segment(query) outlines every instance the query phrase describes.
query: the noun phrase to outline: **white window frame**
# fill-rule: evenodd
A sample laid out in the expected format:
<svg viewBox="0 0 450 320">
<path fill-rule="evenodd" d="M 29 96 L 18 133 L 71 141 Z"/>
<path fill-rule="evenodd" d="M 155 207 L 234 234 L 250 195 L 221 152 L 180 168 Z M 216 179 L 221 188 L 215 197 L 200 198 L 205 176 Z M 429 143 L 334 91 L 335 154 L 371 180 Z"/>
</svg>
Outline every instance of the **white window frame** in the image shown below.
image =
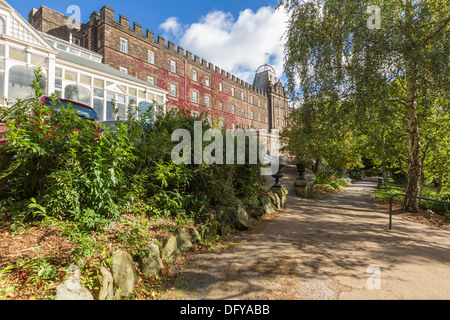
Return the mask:
<svg viewBox="0 0 450 320">
<path fill-rule="evenodd" d="M 235 94 L 235 89 L 233 88 L 231 88 L 231 94 L 234 98 Z"/>
<path fill-rule="evenodd" d="M 193 70 L 192 73 L 192 80 L 196 82 L 198 81 L 198 74 L 196 70 Z"/>
<path fill-rule="evenodd" d="M 177 90 L 176 85 L 172 84 L 170 84 L 170 95 L 174 97 L 178 96 L 177 95 Z"/>
<path fill-rule="evenodd" d="M 210 87 L 210 80 L 209 76 L 205 76 L 205 86 Z"/>
<path fill-rule="evenodd" d="M 120 37 L 120 52 L 127 54 L 128 54 L 128 40 Z"/>
<path fill-rule="evenodd" d="M 233 104 L 231 107 L 231 113 L 234 114 L 235 114 L 235 107 Z"/>
<path fill-rule="evenodd" d="M 176 73 L 177 73 L 177 66 L 176 61 L 172 60 L 170 60 L 170 68 L 171 72 Z"/>
<path fill-rule="evenodd" d="M 222 93 L 223 89 L 223 84 L 221 81 L 219 84 L 219 91 L 221 91 Z"/>
<path fill-rule="evenodd" d="M 208 107 L 210 107 L 210 97 L 209 96 L 205 96 L 205 105 Z"/>
<path fill-rule="evenodd" d="M 198 103 L 198 93 L 195 91 L 193 91 L 192 94 L 192 102 L 194 103 Z"/>
<path fill-rule="evenodd" d="M 152 77 L 148 76 L 148 81 L 146 81 L 153 85 L 155 85 L 155 79 Z"/>
<path fill-rule="evenodd" d="M 128 69 L 123 67 L 119 67 L 119 70 L 124 73 L 127 74 L 128 74 Z"/>
<path fill-rule="evenodd" d="M 149 50 L 148 51 L 148 62 L 152 64 L 156 63 L 155 62 L 155 53 L 153 51 Z"/>
</svg>

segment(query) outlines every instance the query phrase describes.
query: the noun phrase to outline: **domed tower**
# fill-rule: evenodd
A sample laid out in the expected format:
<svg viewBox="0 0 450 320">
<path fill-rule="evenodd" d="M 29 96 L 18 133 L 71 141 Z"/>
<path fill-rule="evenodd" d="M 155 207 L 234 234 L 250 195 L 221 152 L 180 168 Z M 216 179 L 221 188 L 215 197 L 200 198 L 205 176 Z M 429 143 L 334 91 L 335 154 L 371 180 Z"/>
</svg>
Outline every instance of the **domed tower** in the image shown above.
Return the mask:
<svg viewBox="0 0 450 320">
<path fill-rule="evenodd" d="M 253 85 L 257 88 L 264 91 L 267 91 L 267 88 L 276 84 L 278 81 L 276 73 L 273 67 L 267 64 L 264 64 L 257 69 L 254 80 Z"/>
</svg>

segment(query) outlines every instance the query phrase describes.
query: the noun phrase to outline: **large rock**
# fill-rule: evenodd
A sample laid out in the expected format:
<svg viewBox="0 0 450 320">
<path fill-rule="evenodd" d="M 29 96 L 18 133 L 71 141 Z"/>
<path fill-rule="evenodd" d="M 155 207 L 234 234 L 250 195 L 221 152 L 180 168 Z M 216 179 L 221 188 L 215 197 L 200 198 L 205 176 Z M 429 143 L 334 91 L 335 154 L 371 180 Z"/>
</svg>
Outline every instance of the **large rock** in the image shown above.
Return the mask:
<svg viewBox="0 0 450 320">
<path fill-rule="evenodd" d="M 181 252 L 178 248 L 177 239 L 176 237 L 172 235 L 167 239 L 165 240 L 162 251 L 161 252 L 161 258 L 165 261 L 169 263 L 173 263 L 181 256 Z"/>
<path fill-rule="evenodd" d="M 268 196 L 264 195 L 261 195 L 260 198 L 260 200 L 266 214 L 271 214 L 275 212 L 277 210 L 273 204 L 271 200 Z"/>
<path fill-rule="evenodd" d="M 196 228 L 195 227 L 191 227 L 190 230 L 191 238 L 194 242 L 199 244 L 202 243 L 202 239 L 200 234 Z"/>
<path fill-rule="evenodd" d="M 269 196 L 273 204 L 277 210 L 282 208 L 281 205 L 281 201 L 277 194 L 275 193 Z"/>
<path fill-rule="evenodd" d="M 70 266 L 67 271 L 70 274 L 67 280 L 62 283 L 56 287 L 56 291 L 57 291 L 55 300 L 94 300 L 93 296 L 86 288 L 82 287 L 80 281 L 81 277 L 81 273 L 80 269 L 76 266 Z"/>
<path fill-rule="evenodd" d="M 159 276 L 164 266 L 160 256 L 160 252 L 159 247 L 155 243 L 151 243 L 146 249 L 143 253 L 140 258 L 140 269 L 143 274 L 148 275 L 155 275 Z"/>
<path fill-rule="evenodd" d="M 236 228 L 239 230 L 248 230 L 250 227 L 250 223 L 248 214 L 244 208 L 241 201 L 238 200 L 237 204 L 236 221 Z"/>
<path fill-rule="evenodd" d="M 287 196 L 288 192 L 286 188 L 282 187 L 281 188 L 273 187 L 269 190 L 271 191 L 275 194 L 273 195 L 277 195 L 279 199 L 279 208 L 285 208 L 287 203 Z"/>
<path fill-rule="evenodd" d="M 114 280 L 114 284 L 115 296 L 126 296 L 132 293 L 138 281 L 138 276 L 133 264 L 132 257 L 126 252 L 119 250 L 112 254 L 111 261 L 111 267 L 112 275 Z"/>
<path fill-rule="evenodd" d="M 184 229 L 180 228 L 177 231 L 177 246 L 180 252 L 188 252 L 192 250 L 193 248 L 193 246 L 191 242 Z"/>
<path fill-rule="evenodd" d="M 104 267 L 100 267 L 97 271 L 97 276 L 96 287 L 99 288 L 95 290 L 95 296 L 96 300 L 109 300 L 114 298 L 114 282 L 112 274 Z"/>
</svg>

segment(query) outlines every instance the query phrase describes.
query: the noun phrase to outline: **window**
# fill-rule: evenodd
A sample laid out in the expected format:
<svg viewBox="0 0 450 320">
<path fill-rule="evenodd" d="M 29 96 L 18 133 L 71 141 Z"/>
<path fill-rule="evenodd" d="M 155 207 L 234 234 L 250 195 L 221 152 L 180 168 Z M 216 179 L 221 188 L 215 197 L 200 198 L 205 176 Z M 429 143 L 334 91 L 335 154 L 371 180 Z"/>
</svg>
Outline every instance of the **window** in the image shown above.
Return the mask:
<svg viewBox="0 0 450 320">
<path fill-rule="evenodd" d="M 223 110 L 223 102 L 219 102 L 219 109 L 222 110 Z"/>
<path fill-rule="evenodd" d="M 267 110 L 268 105 L 266 101 L 265 104 L 265 109 Z"/>
<path fill-rule="evenodd" d="M 262 101 L 258 100 L 258 107 L 261 107 L 261 102 Z"/>
<path fill-rule="evenodd" d="M 33 54 L 31 56 L 31 64 L 39 66 L 43 68 L 47 68 L 48 61 L 47 57 Z"/>
<path fill-rule="evenodd" d="M 205 98 L 205 104 L 208 108 L 210 105 L 210 98 L 211 97 L 207 96 Z"/>
<path fill-rule="evenodd" d="M 68 85 L 65 87 L 64 94 L 64 98 L 70 100 L 84 104 L 89 105 L 90 105 L 91 101 L 91 94 L 90 90 L 85 87 L 80 86 L 76 85 Z"/>
<path fill-rule="evenodd" d="M 170 84 L 170 95 L 176 97 L 177 94 L 176 85 L 172 84 Z"/>
<path fill-rule="evenodd" d="M 245 110 L 243 107 L 241 110 L 241 116 L 244 117 L 245 117 Z"/>
<path fill-rule="evenodd" d="M 254 118 L 254 112 L 251 112 L 251 114 L 250 119 L 253 120 Z"/>
<path fill-rule="evenodd" d="M 119 70 L 124 73 L 127 74 L 128 74 L 128 69 L 123 67 L 119 67 Z"/>
<path fill-rule="evenodd" d="M 285 120 L 282 120 L 282 127 L 285 127 Z"/>
<path fill-rule="evenodd" d="M 258 121 L 261 122 L 261 114 L 258 114 Z"/>
<path fill-rule="evenodd" d="M 245 100 L 245 97 L 244 92 L 241 92 L 241 100 Z"/>
<path fill-rule="evenodd" d="M 148 50 L 148 62 L 152 64 L 156 63 L 155 62 L 155 55 L 153 51 Z"/>
<path fill-rule="evenodd" d="M 193 90 L 192 97 L 192 102 L 197 103 L 198 103 L 198 93 L 194 91 Z"/>
<path fill-rule="evenodd" d="M 126 39 L 120 38 L 120 50 L 123 54 L 124 53 L 128 54 L 128 41 Z"/>
<path fill-rule="evenodd" d="M 235 131 L 235 125 L 236 124 L 232 123 L 232 130 Z"/>
<path fill-rule="evenodd" d="M 194 81 L 198 81 L 198 75 L 196 70 L 193 70 L 192 73 L 192 80 Z"/>
<path fill-rule="evenodd" d="M 276 122 L 276 126 L 279 126 L 279 119 L 277 117 Z"/>
<path fill-rule="evenodd" d="M 219 91 L 223 91 L 223 83 L 219 83 Z"/>
<path fill-rule="evenodd" d="M 170 62 L 170 68 L 171 72 L 176 73 L 177 71 L 177 69 L 176 62 L 172 60 Z"/>
<path fill-rule="evenodd" d="M 250 103 L 253 104 L 254 102 L 253 96 L 250 96 Z"/>
<path fill-rule="evenodd" d="M 70 36 L 70 43 L 80 46 L 82 41 L 81 37 L 78 36 L 71 33 Z"/>
<path fill-rule="evenodd" d="M 149 102 L 140 101 L 138 105 L 138 110 L 140 119 L 145 116 L 148 111 L 147 117 L 151 119 L 155 118 L 154 117 L 154 112 L 153 108 L 151 108 L 151 103 Z M 150 111 L 147 110 L 149 110 L 150 108 Z"/>
<path fill-rule="evenodd" d="M 9 71 L 8 96 L 9 100 L 23 99 L 32 98 L 35 94 L 33 90 L 30 85 L 35 79 L 33 69 L 22 66 L 12 66 Z M 46 85 L 46 79 L 47 78 L 43 77 L 40 83 L 45 91 Z"/>
<path fill-rule="evenodd" d="M 234 98 L 235 94 L 235 89 L 233 88 L 231 88 L 231 94 Z"/>
<path fill-rule="evenodd" d="M 276 108 L 276 115 L 279 115 L 279 108 Z"/>
<path fill-rule="evenodd" d="M 27 54 L 25 50 L 23 49 L 19 49 L 11 47 L 10 48 L 9 53 L 9 57 L 12 59 L 23 62 L 27 62 Z"/>
<path fill-rule="evenodd" d="M 233 104 L 231 107 L 231 113 L 234 114 L 235 114 L 235 107 Z"/>
<path fill-rule="evenodd" d="M 75 72 L 66 70 L 65 73 L 65 79 L 68 80 L 73 81 L 77 81 L 78 77 L 78 74 Z"/>
<path fill-rule="evenodd" d="M 268 116 L 265 116 L 265 123 L 268 124 Z"/>
<path fill-rule="evenodd" d="M 148 82 L 152 85 L 156 84 L 155 83 L 154 78 L 152 77 L 148 77 Z"/>
<path fill-rule="evenodd" d="M 205 86 L 209 87 L 210 85 L 210 80 L 209 76 L 206 76 L 205 79 Z"/>
<path fill-rule="evenodd" d="M 104 120 L 104 99 L 105 93 L 103 89 L 95 88 L 94 87 L 93 94 L 94 95 L 93 102 L 93 107 L 96 112 L 98 115 L 100 120 Z"/>
<path fill-rule="evenodd" d="M 5 34 L 6 32 L 6 25 L 5 21 L 1 16 L 0 19 L 0 34 Z"/>
<path fill-rule="evenodd" d="M 93 79 L 89 76 L 81 74 L 80 77 L 80 83 L 85 84 L 90 86 L 91 84 L 91 79 Z"/>
</svg>

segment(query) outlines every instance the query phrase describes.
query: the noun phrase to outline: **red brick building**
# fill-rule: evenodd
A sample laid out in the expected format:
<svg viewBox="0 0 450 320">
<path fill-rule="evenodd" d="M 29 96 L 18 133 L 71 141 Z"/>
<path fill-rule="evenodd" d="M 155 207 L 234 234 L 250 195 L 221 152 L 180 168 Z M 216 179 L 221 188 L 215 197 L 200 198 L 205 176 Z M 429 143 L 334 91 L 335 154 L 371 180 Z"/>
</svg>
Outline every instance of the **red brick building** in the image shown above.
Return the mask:
<svg viewBox="0 0 450 320">
<path fill-rule="evenodd" d="M 28 18 L 30 24 L 40 31 L 70 42 L 102 55 L 103 63 L 139 79 L 148 82 L 168 91 L 167 102 L 167 109 L 178 108 L 187 109 L 194 113 L 206 112 L 214 124 L 230 128 L 239 127 L 270 130 L 275 129 L 282 130 L 289 114 L 289 110 L 287 94 L 272 67 L 265 65 L 259 68 L 255 75 L 255 80 L 252 85 L 219 68 L 169 41 L 160 36 L 155 37 L 154 33 L 148 30 L 144 33 L 141 25 L 135 22 L 131 28 L 129 19 L 120 15 L 117 22 L 113 8 L 105 6 L 98 12 L 92 13 L 87 23 L 80 23 L 79 29 L 67 28 L 68 17 L 43 6 L 39 9 L 32 9 Z"/>
</svg>

